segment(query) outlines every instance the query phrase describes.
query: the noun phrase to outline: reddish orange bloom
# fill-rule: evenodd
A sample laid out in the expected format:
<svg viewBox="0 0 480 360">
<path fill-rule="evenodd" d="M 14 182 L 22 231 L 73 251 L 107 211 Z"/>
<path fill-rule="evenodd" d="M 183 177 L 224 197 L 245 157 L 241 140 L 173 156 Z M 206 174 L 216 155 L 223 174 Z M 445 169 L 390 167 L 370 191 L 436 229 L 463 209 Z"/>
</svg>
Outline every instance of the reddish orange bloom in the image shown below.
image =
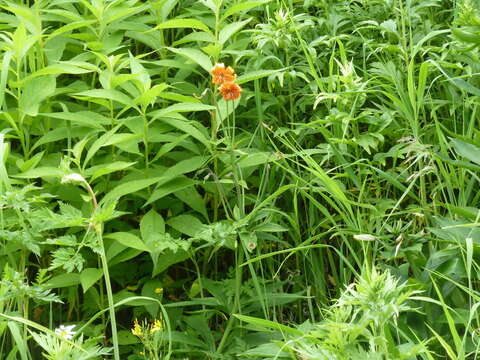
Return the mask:
<svg viewBox="0 0 480 360">
<path fill-rule="evenodd" d="M 235 100 L 240 98 L 240 95 L 242 91 L 242 89 L 238 84 L 231 82 L 227 82 L 222 84 L 219 88 L 219 90 L 225 101 L 231 100 Z"/>
<path fill-rule="evenodd" d="M 215 65 L 211 71 L 212 77 L 213 75 L 212 82 L 214 84 L 221 85 L 228 82 L 232 82 L 235 81 L 236 77 L 235 72 L 233 68 L 229 66 L 226 69 L 224 63 L 220 63 Z"/>
</svg>

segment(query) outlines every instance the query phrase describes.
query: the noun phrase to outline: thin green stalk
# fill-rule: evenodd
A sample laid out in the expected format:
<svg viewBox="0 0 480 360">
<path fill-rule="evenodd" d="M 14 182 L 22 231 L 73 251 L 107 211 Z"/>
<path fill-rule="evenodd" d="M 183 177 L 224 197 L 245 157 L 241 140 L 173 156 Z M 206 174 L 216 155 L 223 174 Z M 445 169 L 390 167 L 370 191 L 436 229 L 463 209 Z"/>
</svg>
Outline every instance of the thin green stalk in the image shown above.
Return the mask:
<svg viewBox="0 0 480 360">
<path fill-rule="evenodd" d="M 113 294 L 106 255 L 104 245 L 102 234 L 103 230 L 103 223 L 95 224 L 94 225 L 95 230 L 100 247 L 100 254 L 105 281 L 110 319 L 114 356 L 114 360 L 120 360 L 119 346 L 115 311 L 114 307 Z M 85 186 L 92 199 L 92 204 L 95 211 L 98 207 L 98 203 L 94 192 L 90 185 L 84 179 L 83 183 Z"/>
<path fill-rule="evenodd" d="M 148 169 L 149 167 L 149 143 L 148 139 L 149 133 L 149 126 L 148 121 L 144 112 L 142 115 L 143 119 L 144 131 L 144 140 L 143 138 L 144 144 L 144 152 L 145 164 L 145 168 Z"/>
<path fill-rule="evenodd" d="M 226 327 L 217 349 L 217 353 L 221 353 L 225 345 L 229 335 L 232 330 L 234 324 L 236 319 L 233 315 L 239 311 L 240 307 L 240 297 L 242 280 L 243 272 L 243 267 L 239 265 L 243 264 L 244 256 L 244 250 L 240 240 L 240 244 L 237 248 L 237 259 L 236 270 L 234 303 L 231 310 L 229 319 Z"/>
</svg>

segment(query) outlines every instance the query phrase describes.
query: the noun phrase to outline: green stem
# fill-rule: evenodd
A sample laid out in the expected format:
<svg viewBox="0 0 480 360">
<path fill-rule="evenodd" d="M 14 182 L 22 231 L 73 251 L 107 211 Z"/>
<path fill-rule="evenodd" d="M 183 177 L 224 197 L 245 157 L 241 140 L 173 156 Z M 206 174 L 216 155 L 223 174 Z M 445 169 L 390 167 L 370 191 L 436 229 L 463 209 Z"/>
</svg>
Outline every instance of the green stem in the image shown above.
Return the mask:
<svg viewBox="0 0 480 360">
<path fill-rule="evenodd" d="M 149 157 L 148 159 L 149 153 L 148 136 L 149 132 L 149 128 L 148 121 L 146 117 L 145 113 L 143 113 L 144 129 L 144 148 L 145 166 L 147 170 L 149 167 Z"/>
<path fill-rule="evenodd" d="M 120 360 L 118 338 L 116 320 L 113 298 L 113 294 L 110 279 L 108 267 L 103 241 L 101 234 L 97 234 L 99 235 L 99 240 L 101 244 L 101 254 L 102 264 L 105 280 L 110 318 L 114 356 L 114 360 Z"/>
<path fill-rule="evenodd" d="M 220 354 L 222 350 L 225 345 L 228 336 L 232 329 L 236 319 L 233 315 L 239 311 L 240 307 L 240 296 L 242 280 L 243 272 L 243 267 L 238 266 L 243 263 L 244 258 L 244 254 L 243 247 L 240 239 L 240 244 L 237 248 L 237 253 L 238 257 L 237 259 L 235 289 L 235 296 L 234 301 L 228 322 L 216 352 Z"/>
<path fill-rule="evenodd" d="M 100 254 L 105 282 L 110 318 L 114 356 L 114 360 L 120 360 L 118 337 L 117 331 L 116 318 L 114 306 L 113 295 L 107 260 L 102 234 L 103 230 L 103 222 L 98 224 L 94 224 L 95 231 L 97 235 L 100 246 Z M 98 203 L 95 194 L 89 183 L 85 181 L 83 183 L 86 187 L 86 188 L 92 199 L 92 204 L 95 211 L 98 207 Z"/>
</svg>

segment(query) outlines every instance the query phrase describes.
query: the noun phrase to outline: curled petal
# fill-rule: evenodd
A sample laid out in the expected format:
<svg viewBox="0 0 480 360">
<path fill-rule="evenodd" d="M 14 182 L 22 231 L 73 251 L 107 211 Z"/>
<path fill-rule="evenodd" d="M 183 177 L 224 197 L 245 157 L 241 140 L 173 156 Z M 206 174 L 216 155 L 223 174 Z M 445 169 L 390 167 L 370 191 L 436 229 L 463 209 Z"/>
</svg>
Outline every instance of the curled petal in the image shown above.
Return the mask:
<svg viewBox="0 0 480 360">
<path fill-rule="evenodd" d="M 229 66 L 226 69 L 224 63 L 220 63 L 215 65 L 211 71 L 212 76 L 212 83 L 219 85 L 221 85 L 227 82 L 231 82 L 235 81 L 236 77 L 235 72 L 233 68 Z"/>
<path fill-rule="evenodd" d="M 222 96 L 226 101 L 239 99 L 242 91 L 242 89 L 238 84 L 231 82 L 226 82 L 228 83 L 223 83 L 219 88 L 219 90 Z"/>
</svg>

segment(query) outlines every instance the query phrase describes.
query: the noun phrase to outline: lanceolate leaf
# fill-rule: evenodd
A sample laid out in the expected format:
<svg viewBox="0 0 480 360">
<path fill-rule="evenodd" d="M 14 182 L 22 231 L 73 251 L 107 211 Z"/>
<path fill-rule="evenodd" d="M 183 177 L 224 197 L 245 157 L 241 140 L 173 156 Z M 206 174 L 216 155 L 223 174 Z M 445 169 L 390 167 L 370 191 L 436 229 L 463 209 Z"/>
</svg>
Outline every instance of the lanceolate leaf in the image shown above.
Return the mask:
<svg viewBox="0 0 480 360">
<path fill-rule="evenodd" d="M 114 240 L 118 242 L 127 247 L 133 248 L 139 250 L 148 252 L 149 250 L 148 248 L 142 240 L 138 237 L 137 236 L 130 233 L 124 232 L 118 232 L 114 233 L 111 233 L 104 236 L 107 238 L 109 238 Z"/>
<path fill-rule="evenodd" d="M 266 4 L 270 2 L 272 0 L 260 0 L 258 1 L 242 1 L 228 8 L 223 15 L 223 19 L 233 15 L 237 14 L 243 11 L 246 11 L 252 8 Z"/>
<path fill-rule="evenodd" d="M 206 54 L 201 51 L 197 49 L 191 48 L 167 48 L 171 51 L 184 57 L 197 64 L 201 67 L 208 73 L 213 67 L 212 63 L 210 59 Z"/>
<path fill-rule="evenodd" d="M 238 77 L 236 83 L 241 84 L 258 79 L 270 76 L 270 75 L 286 70 L 284 69 L 277 69 L 273 70 L 257 70 L 243 74 Z"/>
<path fill-rule="evenodd" d="M 158 182 L 159 181 L 164 179 L 164 177 L 157 177 L 153 178 L 140 180 L 135 180 L 124 183 L 116 187 L 105 195 L 105 196 L 101 201 L 101 203 L 107 203 L 111 201 L 114 201 L 128 194 L 134 193 L 144 189 Z"/>
<path fill-rule="evenodd" d="M 24 113 L 31 116 L 36 116 L 43 101 L 47 98 L 53 94 L 56 88 L 56 82 L 55 77 L 51 76 L 41 76 L 29 80 L 25 84 L 20 98 L 19 105 L 20 110 Z"/>
<path fill-rule="evenodd" d="M 180 18 L 178 19 L 172 19 L 162 23 L 154 28 L 157 29 L 163 29 L 182 28 L 186 28 L 204 30 L 202 31 L 210 32 L 210 29 L 202 22 L 195 19 L 184 18 Z"/>
<path fill-rule="evenodd" d="M 227 25 L 220 31 L 219 36 L 219 41 L 222 45 L 226 43 L 234 34 L 240 30 L 253 19 L 251 18 L 245 20 L 231 23 Z"/>
<path fill-rule="evenodd" d="M 452 139 L 451 142 L 454 148 L 458 154 L 479 165 L 480 165 L 480 147 L 463 141 L 458 139 Z"/>
</svg>

